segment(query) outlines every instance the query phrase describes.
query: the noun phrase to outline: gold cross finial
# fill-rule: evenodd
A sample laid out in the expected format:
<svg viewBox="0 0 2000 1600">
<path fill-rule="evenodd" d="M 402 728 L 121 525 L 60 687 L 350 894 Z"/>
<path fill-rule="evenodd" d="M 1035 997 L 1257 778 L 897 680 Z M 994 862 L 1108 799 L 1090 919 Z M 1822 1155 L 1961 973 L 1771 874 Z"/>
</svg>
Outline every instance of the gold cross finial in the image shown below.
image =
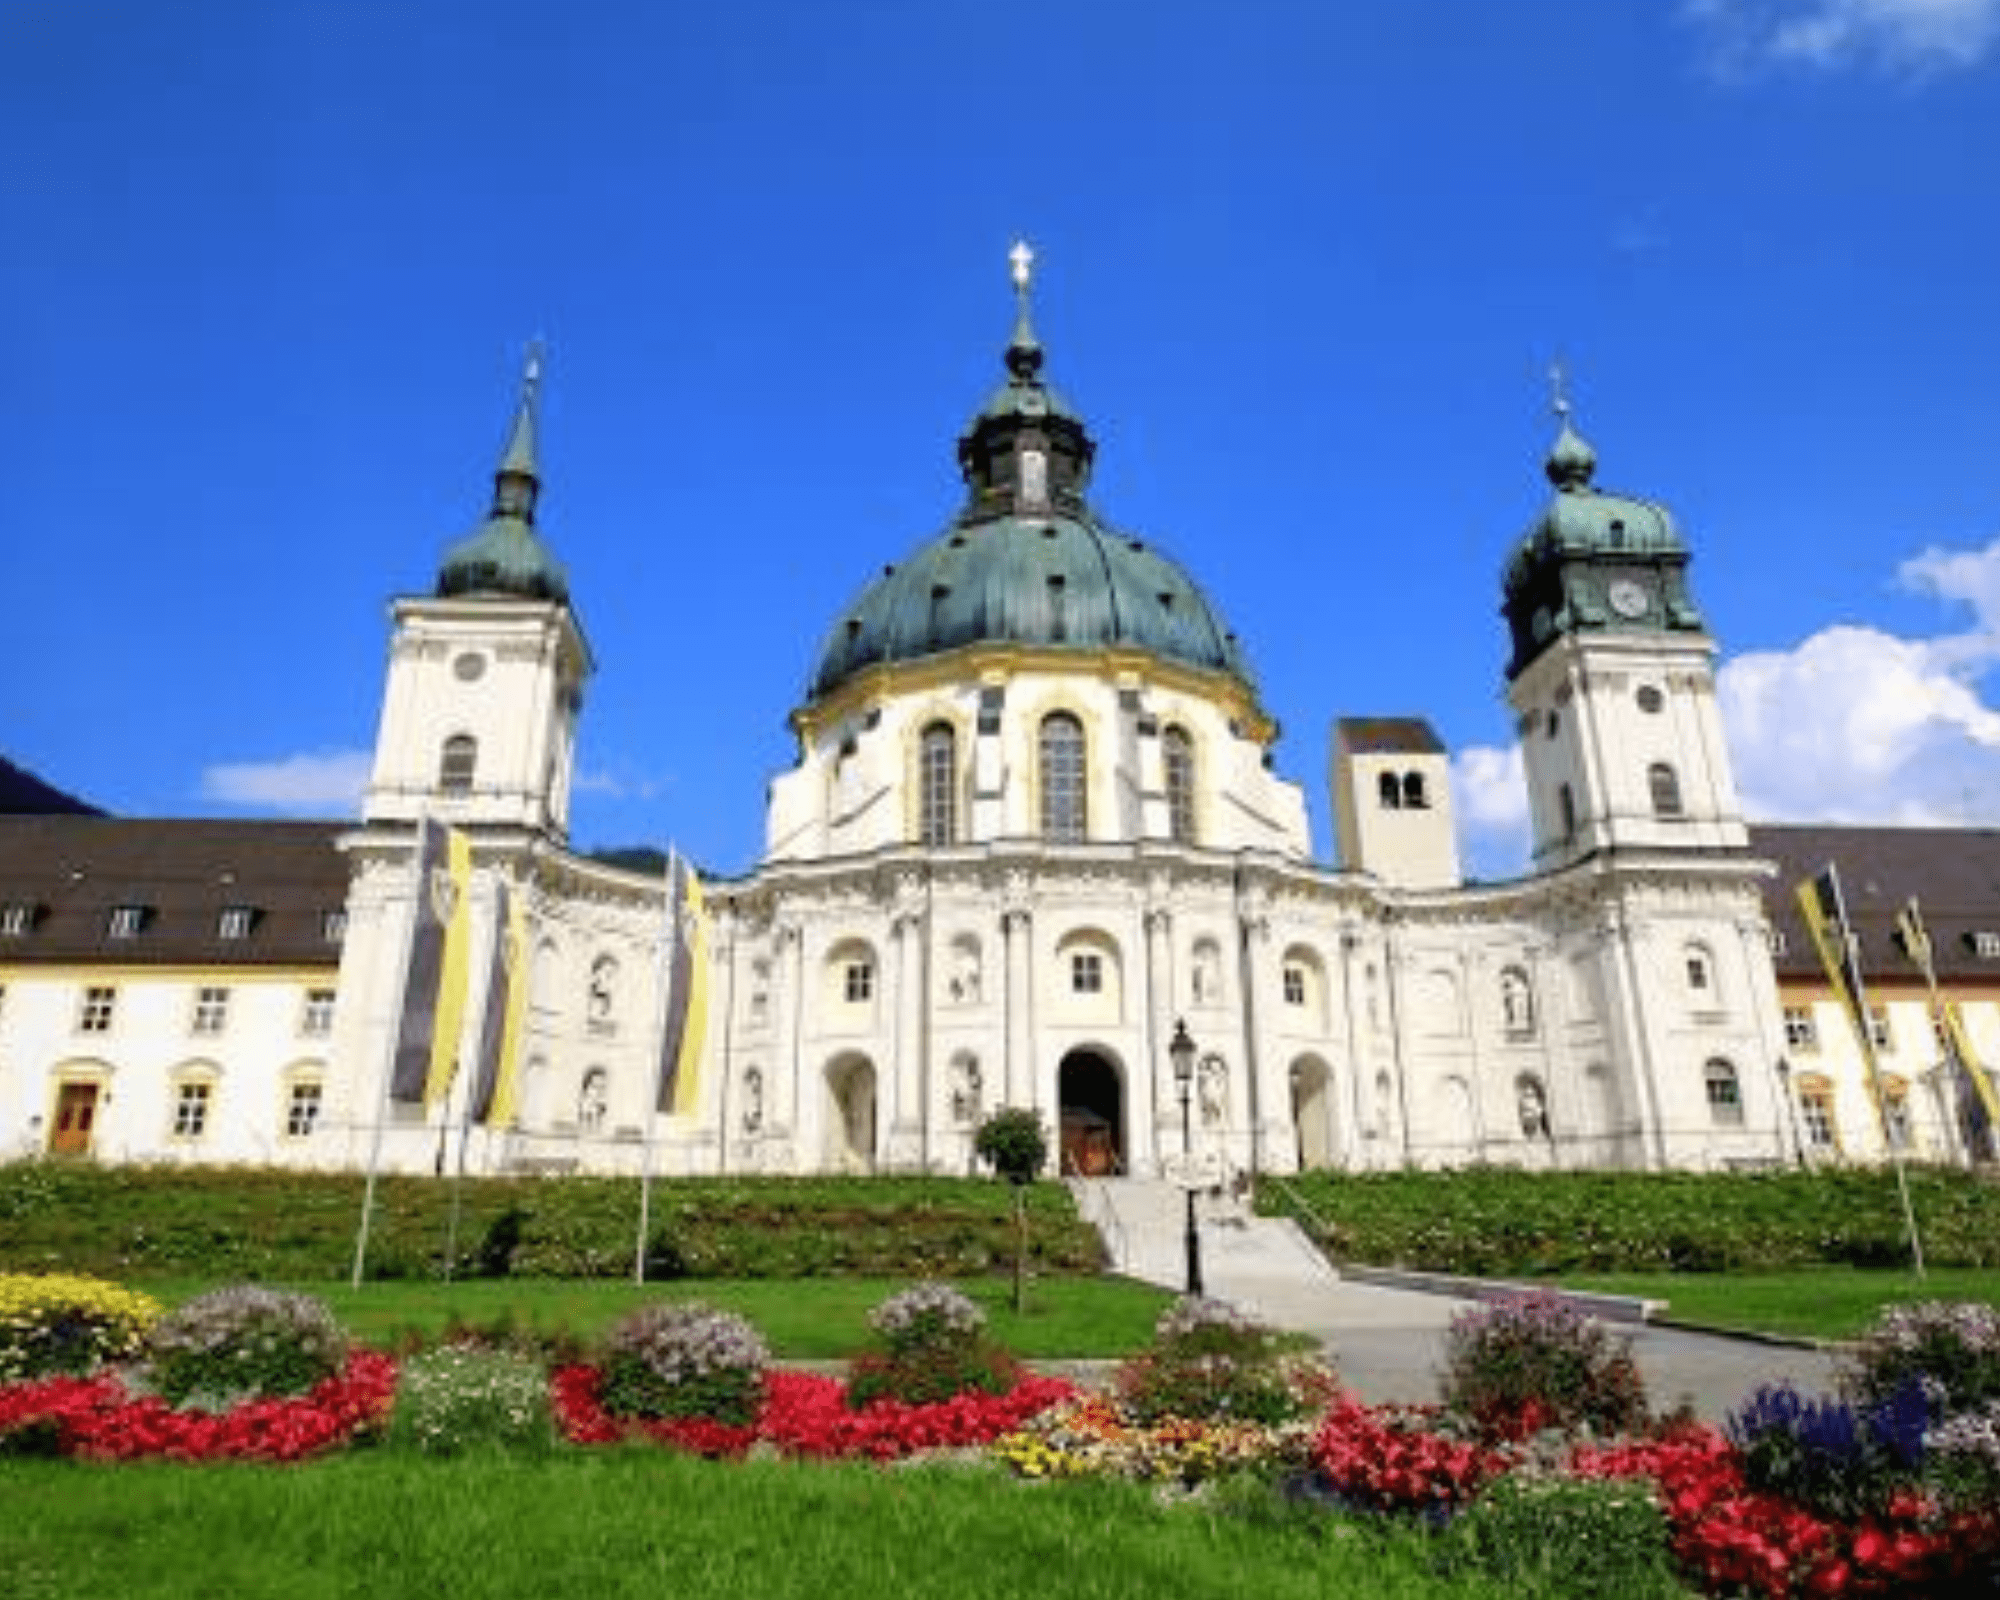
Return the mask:
<svg viewBox="0 0 2000 1600">
<path fill-rule="evenodd" d="M 1571 407 L 1567 392 L 1567 368 L 1562 358 L 1558 356 L 1551 364 L 1549 371 L 1553 410 L 1556 415 L 1566 421 L 1571 413 Z"/>
<path fill-rule="evenodd" d="M 1030 283 L 1034 252 L 1025 240 L 1017 239 L 1008 253 L 1013 283 L 1018 293 L 1025 294 Z"/>
</svg>

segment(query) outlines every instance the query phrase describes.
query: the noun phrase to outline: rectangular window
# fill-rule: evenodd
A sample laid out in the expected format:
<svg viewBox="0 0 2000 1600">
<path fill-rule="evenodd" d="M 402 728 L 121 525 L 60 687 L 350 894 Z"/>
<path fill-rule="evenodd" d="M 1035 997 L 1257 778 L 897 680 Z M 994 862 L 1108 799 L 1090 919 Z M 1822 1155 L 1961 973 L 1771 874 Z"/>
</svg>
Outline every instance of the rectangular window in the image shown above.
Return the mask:
<svg viewBox="0 0 2000 1600">
<path fill-rule="evenodd" d="M 331 1033 L 336 992 L 332 989 L 319 988 L 306 991 L 300 1022 L 300 1034 L 310 1037 L 324 1037 Z"/>
<path fill-rule="evenodd" d="M 226 1026 L 230 991 L 227 987 L 205 986 L 197 989 L 190 1031 L 197 1035 L 219 1035 Z"/>
<path fill-rule="evenodd" d="M 12 903 L 0 908 L 0 937 L 23 937 L 32 930 L 35 907 L 24 903 Z"/>
<path fill-rule="evenodd" d="M 850 1003 L 861 1003 L 870 1001 L 873 997 L 873 965 L 866 962 L 851 962 L 845 967 L 844 982 L 844 997 Z"/>
<path fill-rule="evenodd" d="M 1103 987 L 1102 956 L 1094 952 L 1077 952 L 1072 955 L 1072 991 L 1081 994 L 1101 994 Z"/>
<path fill-rule="evenodd" d="M 205 1133 L 210 1101 L 210 1086 L 207 1082 L 191 1081 L 178 1085 L 174 1107 L 172 1136 L 179 1139 L 200 1139 Z"/>
<path fill-rule="evenodd" d="M 1811 1006 L 1786 1006 L 1783 1013 L 1784 1030 L 1788 1047 L 1800 1052 L 1815 1053 L 1820 1047 L 1815 1015 Z"/>
<path fill-rule="evenodd" d="M 138 905 L 123 905 L 112 909 L 107 926 L 108 936 L 115 939 L 127 939 L 136 937 L 144 927 L 146 908 Z"/>
<path fill-rule="evenodd" d="M 220 915 L 218 925 L 218 938 L 227 941 L 236 941 L 248 938 L 255 920 L 255 909 L 247 906 L 233 906 L 224 908 Z"/>
<path fill-rule="evenodd" d="M 1282 977 L 1284 1002 L 1291 1006 L 1303 1006 L 1305 1002 L 1305 976 L 1302 968 L 1295 966 L 1285 966 Z"/>
<path fill-rule="evenodd" d="M 1827 1091 L 1815 1089 L 1801 1092 L 1800 1106 L 1806 1141 L 1814 1149 L 1824 1150 L 1833 1148 L 1836 1143 L 1831 1098 Z"/>
<path fill-rule="evenodd" d="M 1877 1050 L 1893 1049 L 1893 1034 L 1887 1005 L 1871 1004 L 1868 1009 L 1870 1040 Z"/>
<path fill-rule="evenodd" d="M 1698 993 L 1705 993 L 1710 988 L 1710 975 L 1706 958 L 1698 954 L 1691 954 L 1686 959 L 1687 982 L 1689 989 Z"/>
<path fill-rule="evenodd" d="M 288 1138 L 306 1138 L 314 1132 L 321 1112 L 323 1096 L 322 1084 L 316 1082 L 296 1082 L 291 1085 L 288 1098 L 285 1133 Z"/>
<path fill-rule="evenodd" d="M 1885 1092 L 1883 1099 L 1884 1125 L 1890 1149 L 1901 1151 L 1909 1149 L 1912 1143 L 1912 1136 L 1909 1112 L 1906 1097 L 1902 1094 Z"/>
<path fill-rule="evenodd" d="M 89 986 L 84 990 L 79 1010 L 77 1025 L 79 1033 L 105 1033 L 111 1030 L 114 1015 L 116 992 L 112 986 Z"/>
</svg>

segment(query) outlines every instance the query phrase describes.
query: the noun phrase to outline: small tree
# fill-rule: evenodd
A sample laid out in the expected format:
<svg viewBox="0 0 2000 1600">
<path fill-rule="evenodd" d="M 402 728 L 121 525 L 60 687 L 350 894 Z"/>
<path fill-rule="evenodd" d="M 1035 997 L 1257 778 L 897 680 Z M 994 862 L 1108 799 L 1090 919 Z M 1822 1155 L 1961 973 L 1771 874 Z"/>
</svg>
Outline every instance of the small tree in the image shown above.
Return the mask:
<svg viewBox="0 0 2000 1600">
<path fill-rule="evenodd" d="M 1012 1186 L 1016 1228 L 1016 1256 L 1014 1278 L 1014 1310 L 1018 1314 L 1025 1312 L 1025 1264 L 1028 1244 L 1024 1188 L 1035 1180 L 1048 1160 L 1048 1140 L 1038 1114 L 1029 1108 L 1005 1107 L 998 1109 L 981 1124 L 974 1138 L 975 1155 L 989 1163 Z"/>
</svg>

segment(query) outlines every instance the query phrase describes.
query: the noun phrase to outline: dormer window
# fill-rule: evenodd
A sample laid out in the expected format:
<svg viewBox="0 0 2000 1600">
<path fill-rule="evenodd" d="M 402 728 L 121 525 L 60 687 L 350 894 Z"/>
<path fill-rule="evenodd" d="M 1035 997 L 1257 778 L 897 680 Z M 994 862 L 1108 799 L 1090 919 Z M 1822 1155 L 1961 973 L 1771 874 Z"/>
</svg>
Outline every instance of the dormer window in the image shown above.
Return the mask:
<svg viewBox="0 0 2000 1600">
<path fill-rule="evenodd" d="M 218 920 L 218 938 L 227 941 L 236 941 L 248 938 L 254 926 L 257 914 L 255 908 L 246 906 L 230 906 L 223 909 Z"/>
<path fill-rule="evenodd" d="M 110 914 L 107 925 L 107 935 L 114 939 L 129 939 L 137 937 L 144 927 L 147 919 L 148 908 L 138 904 L 128 904 L 114 907 Z"/>
<path fill-rule="evenodd" d="M 2000 932 L 1988 930 L 1977 930 L 1967 934 L 1967 940 L 1975 957 L 1987 960 L 2000 960 Z"/>
<path fill-rule="evenodd" d="M 321 937 L 324 942 L 331 944 L 343 943 L 347 927 L 347 914 L 344 908 L 323 910 L 320 921 Z"/>
<path fill-rule="evenodd" d="M 32 931 L 35 920 L 36 907 L 27 903 L 11 903 L 0 907 L 0 937 L 24 937 Z"/>
</svg>

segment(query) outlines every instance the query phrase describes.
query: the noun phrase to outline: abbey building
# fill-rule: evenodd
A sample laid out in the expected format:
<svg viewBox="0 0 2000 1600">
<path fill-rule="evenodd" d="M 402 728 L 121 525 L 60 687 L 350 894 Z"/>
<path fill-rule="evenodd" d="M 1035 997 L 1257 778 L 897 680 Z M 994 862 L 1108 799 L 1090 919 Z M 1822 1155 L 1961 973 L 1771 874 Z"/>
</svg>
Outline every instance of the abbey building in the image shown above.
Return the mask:
<svg viewBox="0 0 2000 1600">
<path fill-rule="evenodd" d="M 430 590 L 396 603 L 371 782 L 353 823 L 175 823 L 41 816 L 0 822 L 0 1146 L 131 1160 L 189 1158 L 365 1165 L 429 1170 L 446 1140 L 477 1171 L 966 1171 L 980 1118 L 1002 1104 L 1038 1108 L 1072 1170 L 1156 1172 L 1190 1140 L 1231 1171 L 1507 1162 L 1527 1166 L 1723 1167 L 1804 1157 L 1788 1008 L 1773 963 L 1775 872 L 1741 814 L 1714 694 L 1715 648 L 1687 580 L 1689 547 L 1665 505 L 1598 487 L 1593 452 L 1564 417 L 1547 463 L 1547 505 L 1502 556 L 1507 689 L 1523 750 L 1535 839 L 1532 869 L 1513 882 L 1466 884 L 1457 861 L 1446 750 L 1422 719 L 1342 717 L 1328 738 L 1334 859 L 1315 852 L 1302 788 L 1272 767 L 1274 729 L 1240 642 L 1191 574 L 1095 507 L 1090 429 L 1047 379 L 1023 270 L 1000 380 L 956 445 L 966 495 L 942 532 L 870 579 L 833 614 L 793 723 L 798 754 L 769 790 L 765 854 L 747 877 L 706 881 L 701 1051 L 661 1111 L 666 879 L 572 850 L 569 800 L 593 664 L 585 611 L 538 527 L 537 373 L 525 384 L 484 524 L 445 554 Z M 411 850 L 425 818 L 470 837 L 471 972 L 462 1053 L 471 1060 L 500 998 L 493 949 L 499 885 L 525 908 L 518 1102 L 501 1124 L 465 1126 L 466 1071 L 440 1109 L 393 1103 L 384 1092 L 420 893 Z M 1943 1093 L 1910 1089 L 1908 1137 L 1944 1157 L 1957 1137 Z M 1185 1087 L 1167 1048 L 1180 1027 L 1197 1047 Z"/>
</svg>

